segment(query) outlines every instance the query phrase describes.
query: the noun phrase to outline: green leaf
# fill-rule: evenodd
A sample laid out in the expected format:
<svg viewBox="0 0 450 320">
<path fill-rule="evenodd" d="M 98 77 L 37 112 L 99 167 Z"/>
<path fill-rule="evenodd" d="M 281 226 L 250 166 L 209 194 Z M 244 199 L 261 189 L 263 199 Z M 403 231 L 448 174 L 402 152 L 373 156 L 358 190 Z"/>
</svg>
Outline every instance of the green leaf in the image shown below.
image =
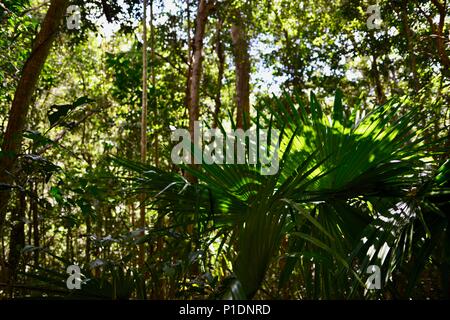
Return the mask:
<svg viewBox="0 0 450 320">
<path fill-rule="evenodd" d="M 87 97 L 81 97 L 71 104 L 61 105 L 54 105 L 50 107 L 51 109 L 48 113 L 48 118 L 50 122 L 50 126 L 53 127 L 55 126 L 72 111 L 79 107 L 80 107 L 86 104 L 95 102 L 95 100 L 90 99 Z"/>
</svg>

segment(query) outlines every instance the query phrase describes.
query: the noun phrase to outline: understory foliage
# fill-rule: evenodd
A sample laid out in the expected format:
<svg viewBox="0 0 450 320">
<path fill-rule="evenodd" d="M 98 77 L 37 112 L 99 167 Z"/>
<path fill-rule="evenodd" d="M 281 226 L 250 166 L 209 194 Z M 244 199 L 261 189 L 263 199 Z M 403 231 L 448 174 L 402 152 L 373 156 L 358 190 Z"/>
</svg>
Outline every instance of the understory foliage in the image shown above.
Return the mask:
<svg viewBox="0 0 450 320">
<path fill-rule="evenodd" d="M 72 261 L 42 250 L 60 263 L 45 269 L 29 264 L 23 277 L 33 279 L 30 293 L 39 289 L 51 296 L 98 298 L 288 298 L 329 299 L 426 297 L 430 286 L 423 283 L 424 279 L 437 281 L 431 285 L 442 290 L 433 294 L 444 298 L 448 292 L 449 212 L 449 187 L 450 163 L 443 158 L 442 138 L 430 137 L 422 126 L 423 116 L 412 98 L 396 98 L 362 116 L 357 108 L 348 108 L 342 104 L 342 93 L 337 91 L 332 111 L 326 112 L 312 93 L 306 105 L 297 93 L 267 100 L 258 109 L 251 123 L 258 128 L 280 129 L 279 170 L 275 175 L 262 176 L 257 165 L 202 165 L 198 168 L 179 166 L 198 178 L 199 184 L 191 184 L 180 174 L 118 157 L 105 159 L 104 173 L 92 194 L 113 199 L 118 194 L 127 199 L 146 193 L 145 205 L 152 213 L 152 226 L 122 234 L 114 230 L 104 239 L 91 236 L 98 258 L 88 263 L 78 261 L 83 267 L 82 290 L 67 291 L 65 267 Z M 366 290 L 365 283 L 369 275 L 366 271 L 370 265 L 380 266 L 382 278 L 381 290 Z M 143 243 L 148 253 L 144 268 L 132 264 L 134 247 Z M 83 218 L 100 223 L 88 204 L 90 199 L 79 198 L 76 203 L 82 210 Z M 112 218 L 118 223 L 127 223 L 118 216 Z M 79 179 L 85 189 L 90 182 Z M 40 249 L 28 247 L 24 253 Z"/>
<path fill-rule="evenodd" d="M 102 299 L 450 299 L 450 41 L 449 0 L 335 0 L 118 0 L 0 0 L 0 300 L 17 298 Z M 172 141 L 172 134 L 181 130 L 191 136 L 198 121 L 203 130 L 214 129 L 226 136 L 233 129 L 277 132 L 277 148 L 268 148 L 259 140 L 246 139 L 246 148 L 278 155 L 278 169 L 274 175 L 261 175 L 261 167 L 246 155 L 243 164 L 175 164 L 171 156 L 179 141 Z M 81 289 L 68 289 L 68 266 L 81 268 Z M 380 288 L 369 289 L 374 270 L 379 270 Z M 66 11 L 69 5 L 79 9 Z"/>
</svg>

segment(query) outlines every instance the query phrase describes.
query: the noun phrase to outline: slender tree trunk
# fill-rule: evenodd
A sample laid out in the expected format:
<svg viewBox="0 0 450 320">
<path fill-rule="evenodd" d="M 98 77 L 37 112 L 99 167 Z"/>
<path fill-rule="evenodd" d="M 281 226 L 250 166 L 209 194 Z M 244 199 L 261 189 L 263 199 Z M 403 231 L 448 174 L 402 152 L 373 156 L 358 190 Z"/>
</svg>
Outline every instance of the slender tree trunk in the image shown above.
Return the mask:
<svg viewBox="0 0 450 320">
<path fill-rule="evenodd" d="M 216 52 L 218 60 L 218 64 L 217 87 L 217 92 L 215 98 L 215 106 L 213 123 L 212 127 L 217 129 L 219 118 L 219 114 L 222 107 L 221 98 L 221 94 L 223 78 L 224 74 L 225 58 L 224 47 L 221 35 L 223 23 L 222 19 L 219 18 L 217 23 L 216 40 Z"/>
<path fill-rule="evenodd" d="M 419 81 L 417 73 L 417 68 L 416 57 L 414 53 L 413 42 L 412 36 L 413 34 L 411 29 L 409 25 L 408 10 L 408 1 L 404 0 L 402 3 L 401 13 L 401 17 L 404 31 L 407 42 L 409 61 L 410 68 L 412 75 L 412 81 L 413 87 L 416 92 L 419 90 Z"/>
<path fill-rule="evenodd" d="M 377 98 L 377 101 L 380 105 L 386 103 L 387 99 L 384 92 L 383 86 L 381 82 L 380 74 L 378 69 L 377 56 L 373 55 L 372 58 L 373 58 L 372 63 L 372 70 L 371 70 L 375 84 L 375 90 Z"/>
<path fill-rule="evenodd" d="M 157 110 L 158 104 L 156 90 L 155 61 L 156 63 L 155 56 L 155 38 L 154 23 L 153 25 L 154 20 L 154 16 L 153 7 L 154 1 L 150 0 L 150 22 L 151 32 L 150 30 L 151 36 L 151 79 L 153 91 L 153 97 L 152 95 L 153 100 L 154 110 L 155 119 L 158 119 L 158 108 Z M 154 136 L 155 141 L 154 142 L 154 152 L 155 166 L 158 167 L 159 165 L 159 145 L 158 132 L 156 129 Z"/>
<path fill-rule="evenodd" d="M 8 261 L 8 284 L 13 285 L 16 279 L 18 267 L 20 261 L 21 251 L 25 245 L 25 239 L 24 222 L 26 205 L 25 200 L 25 194 L 21 191 L 18 196 L 18 200 L 16 208 L 13 211 L 12 216 L 13 226 L 11 230 L 10 239 L 10 245 Z"/>
<path fill-rule="evenodd" d="M 0 266 L 0 281 L 2 282 L 6 282 L 7 280 L 7 274 L 6 269 L 7 271 L 6 260 L 6 249 L 5 251 L 6 245 L 4 239 L 5 238 L 1 235 L 0 234 L 1 247 Z"/>
<path fill-rule="evenodd" d="M 147 81 L 147 0 L 143 1 L 144 10 L 143 21 L 143 51 L 142 55 L 143 59 L 142 91 L 142 104 L 141 127 L 141 162 L 144 163 L 146 162 L 147 154 L 147 99 L 148 90 Z M 146 211 L 145 204 L 145 193 L 141 194 L 140 209 L 140 228 L 145 229 L 145 215 Z M 142 243 L 139 248 L 139 266 L 143 268 L 145 261 L 145 247 Z M 142 231 L 142 236 L 144 236 L 144 231 Z"/>
<path fill-rule="evenodd" d="M 153 94 L 152 97 L 153 101 L 155 119 L 158 119 L 158 103 L 156 91 L 155 59 L 155 45 L 154 19 L 153 7 L 154 1 L 150 0 L 150 23 L 151 31 L 150 29 L 151 45 L 151 80 L 153 91 L 152 89 Z M 159 165 L 159 149 L 158 132 L 156 129 L 154 136 L 154 146 L 155 166 L 158 167 Z M 163 244 L 163 238 L 159 237 L 156 244 L 156 250 L 158 252 L 162 250 Z M 152 298 L 161 298 L 165 297 L 161 294 L 161 290 L 152 290 Z M 154 245 L 153 244 L 149 246 L 149 254 L 153 254 L 155 251 Z M 155 280 L 155 284 L 160 289 L 162 284 L 160 279 Z M 161 227 L 161 225 L 158 221 L 156 227 Z"/>
<path fill-rule="evenodd" d="M 32 216 L 33 238 L 33 246 L 37 248 L 40 247 L 39 221 L 38 209 L 38 205 L 37 200 L 38 192 L 37 183 L 32 183 L 32 193 L 30 197 L 30 211 Z M 35 250 L 34 253 L 34 265 L 37 266 L 39 265 L 39 250 Z"/>
<path fill-rule="evenodd" d="M 191 29 L 190 7 L 190 0 L 187 0 L 186 10 L 187 12 L 187 47 L 188 45 L 187 52 L 187 61 L 188 67 L 187 71 L 186 80 L 185 103 L 186 109 L 189 110 L 189 106 L 190 88 L 190 82 L 192 71 L 192 54 L 191 56 L 192 50 Z"/>
<path fill-rule="evenodd" d="M 188 89 L 187 103 L 189 115 L 189 130 L 191 138 L 191 141 L 195 143 L 195 122 L 199 120 L 200 113 L 199 106 L 199 93 L 202 70 L 203 54 L 203 44 L 206 26 L 209 13 L 213 6 L 213 0 L 199 0 L 197 11 L 196 24 L 194 36 L 192 43 L 192 53 L 189 70 Z M 184 172 L 186 179 L 191 183 L 196 183 L 198 182 L 197 178 L 187 172 Z M 187 225 L 187 232 L 191 235 L 194 240 L 195 246 L 194 224 Z M 198 263 L 195 263 L 192 267 L 192 274 L 198 274 Z M 196 167 L 194 163 L 194 154 L 191 155 L 192 163 L 192 167 Z"/>
<path fill-rule="evenodd" d="M 66 259 L 70 261 L 73 261 L 73 257 L 72 242 L 72 229 L 69 225 L 69 227 L 67 227 L 66 240 Z"/>
<path fill-rule="evenodd" d="M 91 232 L 92 234 L 91 218 L 88 216 L 87 215 L 86 222 L 86 239 L 85 258 L 86 263 L 87 265 L 90 261 L 91 249 Z"/>
<path fill-rule="evenodd" d="M 192 45 L 193 52 L 192 57 L 192 66 L 189 79 L 189 88 L 187 103 L 188 103 L 189 119 L 189 131 L 193 142 L 194 140 L 194 132 L 195 122 L 199 120 L 200 111 L 199 108 L 199 90 L 202 70 L 203 52 L 203 45 L 205 30 L 209 12 L 212 7 L 213 0 L 200 0 L 198 6 L 195 32 Z M 188 174 L 186 176 L 189 181 L 193 183 L 198 182 L 192 175 Z"/>
<path fill-rule="evenodd" d="M 235 20 L 231 28 L 231 35 L 233 46 L 233 51 L 235 64 L 236 84 L 236 99 L 237 107 L 236 124 L 237 128 L 247 129 L 250 123 L 249 114 L 250 102 L 249 98 L 250 94 L 250 69 L 249 46 L 245 25 L 243 21 L 241 13 L 237 10 Z"/>
<path fill-rule="evenodd" d="M 27 244 L 31 244 L 33 243 L 32 240 L 33 235 L 34 223 L 32 216 L 33 215 L 32 210 L 32 201 L 33 203 L 32 195 L 30 195 L 29 200 L 29 209 L 27 212 L 28 216 L 27 218 L 28 222 L 32 222 L 33 223 L 28 223 L 28 229 L 26 233 L 27 238 L 26 242 Z M 34 183 L 30 182 L 30 189 L 31 193 L 33 189 L 33 184 Z"/>
<path fill-rule="evenodd" d="M 39 76 L 49 53 L 57 33 L 58 28 L 63 18 L 70 0 L 52 0 L 39 32 L 34 42 L 31 54 L 25 63 L 21 73 L 21 77 L 18 84 L 9 114 L 7 129 L 3 138 L 2 153 L 0 160 L 0 183 L 9 184 L 13 183 L 13 171 L 22 143 L 22 135 L 25 125 L 32 96 L 38 81 Z M 6 209 L 10 196 L 10 191 L 1 191 L 0 202 L 0 234 L 1 236 L 6 213 Z"/>
<path fill-rule="evenodd" d="M 190 77 L 190 86 L 188 102 L 189 116 L 189 128 L 192 138 L 194 131 L 194 122 L 199 120 L 199 90 L 202 70 L 203 54 L 203 43 L 206 25 L 211 3 L 206 0 L 200 0 L 197 13 L 195 34 L 193 40 L 192 69 Z"/>
</svg>

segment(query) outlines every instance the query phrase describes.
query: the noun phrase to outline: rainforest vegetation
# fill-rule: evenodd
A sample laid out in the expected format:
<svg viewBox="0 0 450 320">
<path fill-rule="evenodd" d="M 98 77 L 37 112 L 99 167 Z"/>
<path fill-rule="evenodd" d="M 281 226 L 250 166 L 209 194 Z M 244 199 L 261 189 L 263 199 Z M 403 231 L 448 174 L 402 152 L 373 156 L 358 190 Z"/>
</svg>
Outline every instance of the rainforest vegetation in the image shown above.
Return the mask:
<svg viewBox="0 0 450 320">
<path fill-rule="evenodd" d="M 0 0 L 0 298 L 172 299 L 449 299 L 450 293 L 450 6 L 449 0 L 63 0 Z M 225 136 L 230 132 L 265 132 L 272 145 L 246 134 L 242 143 L 250 152 L 239 158 L 238 146 L 232 145 L 223 155 L 217 136 L 202 141 L 215 146 L 213 160 L 225 155 L 229 161 L 173 161 L 182 142 L 189 157 L 197 151 L 194 141 L 199 129 Z M 264 174 L 262 160 L 269 152 L 275 170 Z"/>
</svg>

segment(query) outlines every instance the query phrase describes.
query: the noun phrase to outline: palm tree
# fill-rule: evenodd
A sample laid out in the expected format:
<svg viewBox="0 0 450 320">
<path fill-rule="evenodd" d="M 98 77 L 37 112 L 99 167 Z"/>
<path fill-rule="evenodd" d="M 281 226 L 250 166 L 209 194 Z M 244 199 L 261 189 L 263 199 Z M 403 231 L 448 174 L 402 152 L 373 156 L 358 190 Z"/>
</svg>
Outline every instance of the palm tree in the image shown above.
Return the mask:
<svg viewBox="0 0 450 320">
<path fill-rule="evenodd" d="M 348 111 L 342 104 L 342 95 L 338 90 L 331 115 L 327 115 L 312 93 L 307 107 L 296 93 L 267 101 L 265 106 L 271 115 L 270 120 L 260 110 L 252 121 L 257 128 L 280 129 L 279 170 L 275 175 L 263 175 L 259 173 L 260 165 L 203 165 L 197 169 L 187 166 L 180 166 L 198 178 L 199 184 L 191 184 L 179 174 L 166 172 L 153 167 L 120 159 L 113 160 L 121 166 L 136 172 L 133 189 L 138 192 L 146 191 L 153 209 L 159 211 L 159 219 L 168 218 L 174 226 L 195 226 L 191 235 L 192 247 L 212 255 L 211 244 L 219 243 L 212 252 L 231 261 L 231 274 L 216 293 L 217 298 L 253 298 L 262 287 L 269 269 L 277 268 L 279 289 L 290 284 L 293 276 L 302 283 L 295 287 L 295 296 L 309 298 L 349 298 L 385 296 L 406 297 L 411 295 L 418 277 L 429 260 L 437 261 L 442 269 L 443 288 L 448 288 L 449 270 L 448 191 L 449 161 L 440 167 L 432 157 L 439 154 L 438 141 L 425 144 L 425 128 L 421 128 L 423 114 L 406 99 L 394 99 L 361 117 L 357 108 Z M 381 269 L 382 290 L 366 290 L 367 268 L 374 264 Z M 408 286 L 400 289 L 393 284 L 402 277 L 408 277 Z M 411 109 L 402 113 L 406 105 Z"/>
</svg>

